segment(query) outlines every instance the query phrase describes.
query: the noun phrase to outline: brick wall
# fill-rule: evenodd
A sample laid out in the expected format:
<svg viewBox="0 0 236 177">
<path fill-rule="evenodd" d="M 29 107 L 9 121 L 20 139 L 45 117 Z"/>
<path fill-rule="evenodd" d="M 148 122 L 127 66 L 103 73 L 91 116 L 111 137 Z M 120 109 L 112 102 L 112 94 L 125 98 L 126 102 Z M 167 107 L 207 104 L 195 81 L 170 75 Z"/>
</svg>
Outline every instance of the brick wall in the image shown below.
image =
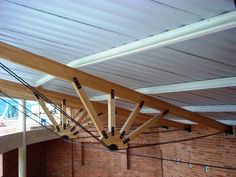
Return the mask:
<svg viewBox="0 0 236 177">
<path fill-rule="evenodd" d="M 132 155 L 133 154 L 141 154 L 145 155 L 153 153 L 160 155 L 161 153 L 160 148 L 156 147 L 143 149 L 133 149 L 128 151 L 124 150 L 120 151 L 120 153 L 111 152 L 107 150 L 101 145 L 94 141 L 90 139 L 82 139 L 78 140 L 75 140 L 73 144 L 66 142 L 62 140 L 56 140 L 47 142 L 47 176 L 50 177 L 122 177 L 153 177 L 162 175 L 161 162 L 157 161 L 153 165 L 153 159 L 145 159 L 145 158 Z M 143 137 L 136 139 L 135 143 L 139 143 L 143 142 L 150 143 L 154 139 L 158 140 L 158 136 L 152 136 L 149 138 L 146 137 L 143 141 Z"/>
<path fill-rule="evenodd" d="M 202 164 L 219 166 L 228 167 L 236 167 L 236 139 L 226 138 L 221 134 L 197 140 L 174 144 L 162 145 L 161 147 L 164 158 L 171 159 L 178 159 L 183 161 L 200 163 Z M 227 170 L 209 167 L 209 172 L 205 172 L 205 166 L 200 166 L 192 164 L 192 166 L 187 164 L 165 161 L 163 161 L 164 173 L 164 177 L 181 177 L 185 176 L 200 177 L 236 177 L 236 171 L 231 170 Z M 160 136 L 161 141 L 169 141 L 177 139 L 189 138 L 202 135 L 211 134 L 218 131 L 208 128 L 194 126 L 192 133 L 181 131 L 169 133 L 161 133 Z"/>
<path fill-rule="evenodd" d="M 46 152 L 45 143 L 39 143 L 35 144 L 27 146 L 27 177 L 45 177 L 46 175 Z M 18 175 L 18 149 L 14 149 L 16 150 L 13 150 L 3 154 L 3 176 L 6 177 L 17 177 Z"/>
<path fill-rule="evenodd" d="M 205 171 L 204 166 L 200 166 L 192 164 L 192 168 L 187 164 L 167 161 L 158 159 L 161 157 L 168 159 L 178 159 L 183 161 L 199 163 L 218 166 L 232 167 L 236 167 L 236 139 L 225 138 L 220 134 L 212 137 L 181 143 L 135 149 L 124 150 L 119 153 L 110 152 L 106 150 L 100 145 L 89 138 L 84 138 L 75 140 L 74 144 L 60 140 L 55 140 L 37 144 L 29 147 L 28 171 L 35 170 L 28 176 L 34 176 L 33 173 L 42 173 L 37 176 L 60 177 L 163 177 L 230 177 L 236 177 L 236 171 L 220 169 L 210 167 L 208 172 Z M 178 131 L 148 134 L 143 134 L 131 143 L 135 144 L 160 142 L 193 137 L 213 133 L 215 130 L 195 126 L 191 134 L 185 131 Z M 16 176 L 17 169 L 15 170 L 17 166 L 17 151 L 12 151 L 5 154 L 3 158 L 9 168 L 3 167 L 10 173 L 4 172 L 4 177 L 11 177 Z M 158 129 L 153 129 L 149 131 L 155 131 Z M 13 176 L 8 174 L 14 173 Z M 35 158 L 30 158 L 31 155 Z"/>
<path fill-rule="evenodd" d="M 0 177 L 4 176 L 3 175 L 3 159 L 1 158 L 3 158 L 1 153 L 0 156 Z"/>
</svg>

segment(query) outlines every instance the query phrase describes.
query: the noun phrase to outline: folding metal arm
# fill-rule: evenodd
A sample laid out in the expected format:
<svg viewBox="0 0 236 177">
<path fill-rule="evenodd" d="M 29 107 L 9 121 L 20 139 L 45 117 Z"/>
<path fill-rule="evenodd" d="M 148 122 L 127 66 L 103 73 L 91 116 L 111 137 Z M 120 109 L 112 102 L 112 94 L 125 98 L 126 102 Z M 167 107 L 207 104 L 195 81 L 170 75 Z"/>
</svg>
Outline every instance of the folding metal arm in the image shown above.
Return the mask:
<svg viewBox="0 0 236 177">
<path fill-rule="evenodd" d="M 144 102 L 142 101 L 141 103 L 137 104 L 135 108 L 129 116 L 128 118 L 122 127 L 120 131 L 120 135 L 121 133 L 120 137 L 122 139 L 125 135 L 126 133 L 129 129 L 137 116 L 140 110 L 142 109 Z"/>
<path fill-rule="evenodd" d="M 59 132 L 60 130 L 60 128 L 53 116 L 46 106 L 45 104 L 40 98 L 38 94 L 34 93 L 35 97 L 44 111 L 45 113 L 48 117 L 52 123 L 55 129 Z"/>
<path fill-rule="evenodd" d="M 108 138 L 106 131 L 105 131 L 102 123 L 98 117 L 96 112 L 92 104 L 86 94 L 79 82 L 77 78 L 75 76 L 73 79 L 73 85 L 83 104 L 85 108 L 92 120 L 98 132 L 101 137 Z"/>
<path fill-rule="evenodd" d="M 154 125 L 158 122 L 158 120 L 165 116 L 169 111 L 170 110 L 167 110 L 163 112 L 159 114 L 158 114 L 143 124 L 138 128 L 133 131 L 127 136 L 126 136 L 124 141 L 122 142 L 125 144 L 129 142 L 129 141 L 133 139 L 139 135 L 145 130 L 150 127 Z"/>
</svg>

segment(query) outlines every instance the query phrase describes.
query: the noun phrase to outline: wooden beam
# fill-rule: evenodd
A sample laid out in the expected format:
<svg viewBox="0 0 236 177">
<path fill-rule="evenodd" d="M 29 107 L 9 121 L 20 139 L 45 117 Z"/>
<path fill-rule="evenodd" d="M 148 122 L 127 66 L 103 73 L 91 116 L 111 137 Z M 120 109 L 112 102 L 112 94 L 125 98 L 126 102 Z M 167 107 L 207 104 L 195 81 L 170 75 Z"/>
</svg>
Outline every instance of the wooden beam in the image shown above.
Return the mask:
<svg viewBox="0 0 236 177">
<path fill-rule="evenodd" d="M 114 90 L 111 90 L 111 93 L 108 99 L 108 132 L 111 132 L 112 135 L 114 135 L 116 126 L 115 123 L 115 99 Z"/>
<path fill-rule="evenodd" d="M 67 119 L 65 115 L 61 113 L 61 124 L 64 130 L 66 129 L 67 125 Z M 61 109 L 64 111 L 62 112 L 66 112 L 66 99 L 64 99 L 62 100 L 62 104 Z"/>
<path fill-rule="evenodd" d="M 138 92 L 120 85 L 95 76 L 70 67 L 46 58 L 26 51 L 7 44 L 0 41 L 0 58 L 2 58 L 22 65 L 54 76 L 68 81 L 73 82 L 74 77 L 77 77 L 81 85 L 89 87 L 109 94 L 110 90 L 116 90 L 116 95 L 121 98 L 132 101 L 138 103 L 144 101 L 146 106 L 155 109 L 163 111 L 169 109 L 171 114 L 184 118 L 193 122 L 201 124 L 220 130 L 227 130 L 231 129 L 231 126 L 218 122 L 212 119 L 202 115 L 188 111 L 174 105 L 158 99 Z"/>
<path fill-rule="evenodd" d="M 133 131 L 127 136 L 125 136 L 125 140 L 122 142 L 127 143 L 128 143 L 128 142 L 136 137 L 146 130 L 148 128 L 152 126 L 155 126 L 156 125 L 158 120 L 164 117 L 168 112 L 168 110 L 167 110 L 163 112 L 159 114 L 158 114 L 151 119 L 146 122 L 139 127 Z"/>
<path fill-rule="evenodd" d="M 35 93 L 35 98 L 38 102 L 44 111 L 45 113 L 48 117 L 52 123 L 55 129 L 55 131 L 56 129 L 59 133 L 60 129 L 55 119 L 45 104 L 41 98 L 36 94 Z"/>
<path fill-rule="evenodd" d="M 5 93 L 13 97 L 21 99 L 35 100 L 35 98 L 31 90 L 27 89 L 26 87 L 21 84 L 1 79 L 0 80 L 0 89 Z M 77 97 L 61 93 L 40 88 L 37 88 L 37 90 L 55 103 L 59 105 L 64 98 L 67 98 L 67 106 L 79 109 L 83 106 L 81 102 Z M 179 128 L 180 129 L 184 129 L 188 127 L 188 125 L 174 121 L 163 119 L 161 120 L 161 125 L 162 125 Z M 107 106 L 108 105 L 100 103 L 96 102 L 92 102 L 93 105 L 96 110 L 96 112 L 105 112 L 106 114 Z M 117 115 L 116 113 L 117 117 L 119 115 L 123 117 L 128 117 L 130 114 L 132 112 L 126 109 L 120 108 L 117 107 L 116 109 Z M 151 118 L 148 114 L 138 114 L 137 117 L 136 121 L 142 122 Z"/>
<path fill-rule="evenodd" d="M 121 137 L 122 138 L 123 138 L 127 131 L 128 129 L 129 131 L 130 126 L 131 126 L 138 114 L 141 109 L 142 109 L 144 102 L 142 101 L 141 103 L 137 104 L 135 108 L 129 116 L 128 118 L 122 127 L 120 131 Z"/>
<path fill-rule="evenodd" d="M 85 108 L 92 120 L 100 136 L 103 137 L 107 138 L 107 135 L 105 131 L 102 123 L 99 119 L 95 110 L 92 104 L 86 94 L 84 90 L 80 84 L 77 78 L 75 76 L 73 79 L 74 82 L 73 83 L 74 88 L 79 96 L 79 97 L 81 100 Z"/>
<path fill-rule="evenodd" d="M 79 112 L 78 116 L 77 116 L 73 119 L 77 122 L 81 123 L 82 120 L 86 117 L 87 113 L 86 111 L 82 111 L 80 112 Z M 72 122 L 70 126 L 72 127 L 71 130 L 71 131 L 75 131 L 74 130 L 77 126 L 75 122 Z"/>
</svg>

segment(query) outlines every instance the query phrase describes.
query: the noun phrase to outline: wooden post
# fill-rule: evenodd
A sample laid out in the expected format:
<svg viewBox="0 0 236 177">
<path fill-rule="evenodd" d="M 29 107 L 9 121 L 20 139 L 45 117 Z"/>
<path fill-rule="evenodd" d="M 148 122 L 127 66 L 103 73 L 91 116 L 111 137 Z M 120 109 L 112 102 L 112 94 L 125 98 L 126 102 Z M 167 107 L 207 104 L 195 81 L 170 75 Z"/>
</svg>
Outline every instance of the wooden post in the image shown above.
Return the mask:
<svg viewBox="0 0 236 177">
<path fill-rule="evenodd" d="M 62 126 L 64 130 L 66 129 L 67 125 L 67 120 L 66 116 L 62 113 Z M 62 108 L 63 112 L 66 112 L 66 99 L 63 99 L 62 104 Z"/>
<path fill-rule="evenodd" d="M 114 94 L 114 90 L 111 90 L 111 93 L 108 99 L 108 132 L 111 132 L 111 135 L 114 136 L 115 132 L 116 125 L 115 124 L 115 101 Z"/>
</svg>

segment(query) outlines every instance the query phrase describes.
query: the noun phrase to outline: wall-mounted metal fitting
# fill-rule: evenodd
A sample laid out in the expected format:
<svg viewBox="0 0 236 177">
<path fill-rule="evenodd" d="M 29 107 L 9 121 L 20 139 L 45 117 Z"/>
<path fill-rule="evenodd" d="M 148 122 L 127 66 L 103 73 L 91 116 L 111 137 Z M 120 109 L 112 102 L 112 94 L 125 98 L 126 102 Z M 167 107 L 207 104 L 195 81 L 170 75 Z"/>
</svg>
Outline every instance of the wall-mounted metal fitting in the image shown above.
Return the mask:
<svg viewBox="0 0 236 177">
<path fill-rule="evenodd" d="M 186 131 L 190 133 L 191 131 L 192 133 L 192 129 L 191 125 L 190 125 L 186 127 L 185 130 Z"/>
<path fill-rule="evenodd" d="M 231 126 L 231 128 L 229 130 L 225 131 L 225 132 L 224 136 L 228 138 L 235 138 L 236 131 L 235 130 L 235 126 Z"/>
</svg>

